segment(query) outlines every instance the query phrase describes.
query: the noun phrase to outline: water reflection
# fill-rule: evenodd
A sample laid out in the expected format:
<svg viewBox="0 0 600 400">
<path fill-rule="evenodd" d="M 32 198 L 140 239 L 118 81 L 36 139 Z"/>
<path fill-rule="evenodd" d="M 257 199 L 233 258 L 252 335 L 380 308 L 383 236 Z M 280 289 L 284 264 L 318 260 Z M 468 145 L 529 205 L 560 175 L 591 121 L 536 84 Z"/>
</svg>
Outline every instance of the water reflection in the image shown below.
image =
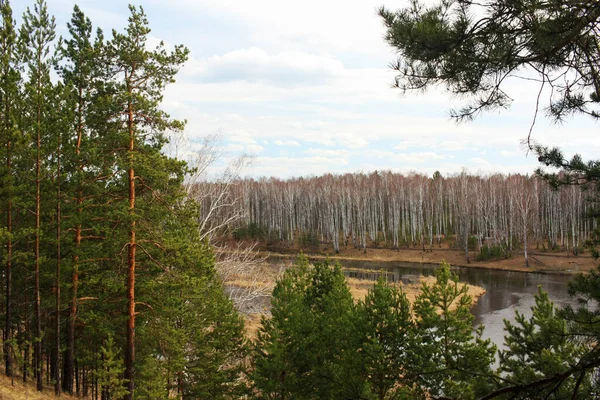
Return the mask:
<svg viewBox="0 0 600 400">
<path fill-rule="evenodd" d="M 535 303 L 534 297 L 538 292 L 539 285 L 548 293 L 551 300 L 558 306 L 575 303 L 568 295 L 567 290 L 570 276 L 551 275 L 535 273 L 527 273 L 470 268 L 452 267 L 452 271 L 458 275 L 460 281 L 486 288 L 486 293 L 481 296 L 472 310 L 475 316 L 475 325 L 483 324 L 484 328 L 484 338 L 489 338 L 500 347 L 502 347 L 504 334 L 504 319 L 514 321 L 515 311 L 517 310 L 529 317 L 531 313 L 530 309 Z M 438 264 L 389 263 L 358 261 L 342 261 L 348 276 L 363 279 L 377 279 L 381 274 L 385 274 L 390 281 L 396 282 L 401 281 L 406 283 L 418 281 L 420 276 L 432 276 Z"/>
</svg>

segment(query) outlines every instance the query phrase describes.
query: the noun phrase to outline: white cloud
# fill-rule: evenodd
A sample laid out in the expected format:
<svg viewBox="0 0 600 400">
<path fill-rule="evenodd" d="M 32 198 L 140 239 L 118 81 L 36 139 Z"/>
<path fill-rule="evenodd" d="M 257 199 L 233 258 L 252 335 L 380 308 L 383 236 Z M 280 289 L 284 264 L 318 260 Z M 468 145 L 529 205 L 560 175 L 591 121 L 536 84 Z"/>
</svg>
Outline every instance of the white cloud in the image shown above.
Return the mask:
<svg viewBox="0 0 600 400">
<path fill-rule="evenodd" d="M 387 46 L 382 39 L 382 24 L 375 12 L 383 1 L 377 0 L 365 0 L 358 2 L 350 2 L 342 0 L 305 0 L 301 2 L 274 0 L 241 1 L 237 0 L 170 0 L 169 5 L 185 11 L 201 14 L 210 14 L 223 18 L 235 19 L 239 24 L 246 26 L 253 41 L 274 47 L 292 47 L 306 49 L 317 49 L 323 53 L 334 52 L 351 52 L 374 56 L 389 51 Z M 399 4 L 388 1 L 394 9 Z"/>
<path fill-rule="evenodd" d="M 343 74 L 344 67 L 341 62 L 330 57 L 295 51 L 287 51 L 269 55 L 265 50 L 255 47 L 246 49 L 235 50 L 222 55 L 216 55 L 204 60 L 191 60 L 182 72 L 186 79 L 210 83 L 243 81 L 252 83 L 261 82 L 267 82 L 278 85 L 290 86 L 301 85 L 317 85 L 325 83 L 337 76 Z"/>
<path fill-rule="evenodd" d="M 276 140 L 272 143 L 278 146 L 294 146 L 296 147 L 301 145 L 295 140 Z"/>
<path fill-rule="evenodd" d="M 484 159 L 478 157 L 474 157 L 469 160 L 472 162 L 474 166 L 479 168 L 482 167 L 488 167 L 492 164 L 490 162 Z"/>
<path fill-rule="evenodd" d="M 251 137 L 242 135 L 232 135 L 227 137 L 230 141 L 239 143 L 243 144 L 247 144 L 254 145 L 257 143 L 255 139 Z"/>
<path fill-rule="evenodd" d="M 388 0 L 363 0 L 359 2 L 310 0 L 299 2 L 275 0 L 171 0 L 167 3 L 150 0 L 143 2 L 153 28 L 151 42 L 180 43 L 183 37 L 193 56 L 177 77 L 177 83 L 167 88 L 162 106 L 174 117 L 188 120 L 187 132 L 191 143 L 184 151 L 191 152 L 200 138 L 210 133 L 222 131 L 225 151 L 258 153 L 260 162 L 252 175 L 282 176 L 394 169 L 404 171 L 455 173 L 467 167 L 474 171 L 531 172 L 537 164 L 535 157 L 525 158 L 518 141 L 528 136 L 539 86 L 535 83 L 513 79 L 508 81 L 507 91 L 515 100 L 509 110 L 482 115 L 475 122 L 458 125 L 448 118 L 448 109 L 461 107 L 464 102 L 439 88 L 420 94 L 401 96 L 399 91 L 390 88 L 395 73 L 386 66 L 396 56 L 382 39 L 383 27 L 374 10 L 384 2 L 392 9 L 406 5 Z M 543 144 L 561 146 L 568 156 L 578 152 L 587 158 L 598 157 L 600 145 L 596 137 L 597 125 L 582 117 L 573 118 L 563 126 L 554 125 L 540 117 L 533 131 L 533 139 Z M 81 4 L 97 26 L 122 28 L 126 25 L 127 8 L 120 3 L 86 0 Z M 62 14 L 69 15 L 73 0 L 52 0 Z"/>
<path fill-rule="evenodd" d="M 250 144 L 230 143 L 225 148 L 229 153 L 238 154 L 245 153 L 254 154 L 261 153 L 264 149 L 264 147 L 256 144 Z"/>
<path fill-rule="evenodd" d="M 309 148 L 309 149 L 305 151 L 305 153 L 311 155 L 321 157 L 326 157 L 345 158 L 349 156 L 350 154 L 347 150 L 339 149 L 338 150 L 324 149 Z"/>
<path fill-rule="evenodd" d="M 314 157 L 293 157 L 279 156 L 277 157 L 258 157 L 250 171 L 251 175 L 256 177 L 265 176 L 275 176 L 283 178 L 297 176 L 321 175 L 325 172 L 338 173 L 345 172 L 348 168 L 348 163 L 344 158 Z M 273 171 L 278 171 L 274 175 Z"/>
</svg>

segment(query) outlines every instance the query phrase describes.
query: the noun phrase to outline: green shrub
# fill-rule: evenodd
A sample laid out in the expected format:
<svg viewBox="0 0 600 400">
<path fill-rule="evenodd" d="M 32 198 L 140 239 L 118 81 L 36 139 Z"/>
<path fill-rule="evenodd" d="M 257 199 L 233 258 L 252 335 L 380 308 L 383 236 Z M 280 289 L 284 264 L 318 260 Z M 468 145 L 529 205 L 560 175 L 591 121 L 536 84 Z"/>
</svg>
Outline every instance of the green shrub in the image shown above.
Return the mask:
<svg viewBox="0 0 600 400">
<path fill-rule="evenodd" d="M 299 236 L 298 241 L 299 245 L 303 248 L 312 248 L 318 246 L 319 242 L 318 236 L 316 233 L 312 232 L 301 232 Z"/>
<path fill-rule="evenodd" d="M 476 257 L 476 261 L 484 261 L 492 259 L 505 258 L 510 258 L 510 254 L 507 252 L 503 246 L 488 246 L 486 243 L 482 248 L 480 252 Z"/>
<path fill-rule="evenodd" d="M 243 227 L 241 227 L 233 231 L 233 236 L 235 240 L 252 239 L 264 239 L 267 235 L 264 229 L 257 224 L 253 222 Z"/>
<path fill-rule="evenodd" d="M 468 241 L 468 246 L 469 250 L 475 250 L 477 245 L 477 238 L 474 236 L 469 236 Z"/>
</svg>

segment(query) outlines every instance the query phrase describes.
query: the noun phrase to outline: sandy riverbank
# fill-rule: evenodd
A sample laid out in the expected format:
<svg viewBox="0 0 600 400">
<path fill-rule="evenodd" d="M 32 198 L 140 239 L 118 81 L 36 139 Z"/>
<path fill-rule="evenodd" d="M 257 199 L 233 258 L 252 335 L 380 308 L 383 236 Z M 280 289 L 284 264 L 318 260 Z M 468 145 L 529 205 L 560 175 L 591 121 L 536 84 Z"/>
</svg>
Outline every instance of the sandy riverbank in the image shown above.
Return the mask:
<svg viewBox="0 0 600 400">
<path fill-rule="evenodd" d="M 361 260 L 375 262 L 407 262 L 440 264 L 443 260 L 454 266 L 458 266 L 527 272 L 570 274 L 589 271 L 597 267 L 599 262 L 589 254 L 574 255 L 569 251 L 544 251 L 534 250 L 529 252 L 530 266 L 526 267 L 522 250 L 513 251 L 509 258 L 502 258 L 483 261 L 476 261 L 477 251 L 470 252 L 471 263 L 467 263 L 464 251 L 435 246 L 431 249 L 413 248 L 402 248 L 398 250 L 386 248 L 368 247 L 366 254 L 360 249 L 356 249 L 350 246 L 342 249 L 336 254 L 332 247 L 322 246 L 317 249 L 301 249 L 289 246 L 262 246 L 258 248 L 262 255 L 279 256 L 288 256 L 296 254 L 301 251 L 312 258 L 329 258 L 333 260 Z"/>
</svg>

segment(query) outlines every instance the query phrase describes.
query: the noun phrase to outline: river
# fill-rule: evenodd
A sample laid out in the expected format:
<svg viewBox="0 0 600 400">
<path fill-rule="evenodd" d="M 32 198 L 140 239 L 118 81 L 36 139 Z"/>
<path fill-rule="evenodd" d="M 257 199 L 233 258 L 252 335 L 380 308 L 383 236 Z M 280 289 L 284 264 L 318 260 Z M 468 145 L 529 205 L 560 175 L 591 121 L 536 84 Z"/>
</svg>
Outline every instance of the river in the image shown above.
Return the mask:
<svg viewBox="0 0 600 400">
<path fill-rule="evenodd" d="M 499 348 L 503 348 L 504 328 L 504 319 L 514 320 L 516 309 L 528 316 L 532 315 L 530 309 L 535 303 L 534 297 L 538 290 L 538 286 L 548 293 L 551 300 L 557 305 L 574 304 L 573 300 L 569 298 L 567 290 L 571 276 L 530 273 L 475 268 L 453 267 L 450 269 L 458 275 L 460 281 L 485 288 L 486 293 L 480 297 L 472 310 L 475 316 L 475 325 L 483 324 L 484 328 L 483 337 L 491 339 Z M 424 264 L 393 262 L 340 261 L 348 276 L 367 279 L 375 279 L 384 270 L 391 281 L 413 282 L 418 281 L 420 276 L 428 276 L 433 275 L 437 264 Z"/>
</svg>

